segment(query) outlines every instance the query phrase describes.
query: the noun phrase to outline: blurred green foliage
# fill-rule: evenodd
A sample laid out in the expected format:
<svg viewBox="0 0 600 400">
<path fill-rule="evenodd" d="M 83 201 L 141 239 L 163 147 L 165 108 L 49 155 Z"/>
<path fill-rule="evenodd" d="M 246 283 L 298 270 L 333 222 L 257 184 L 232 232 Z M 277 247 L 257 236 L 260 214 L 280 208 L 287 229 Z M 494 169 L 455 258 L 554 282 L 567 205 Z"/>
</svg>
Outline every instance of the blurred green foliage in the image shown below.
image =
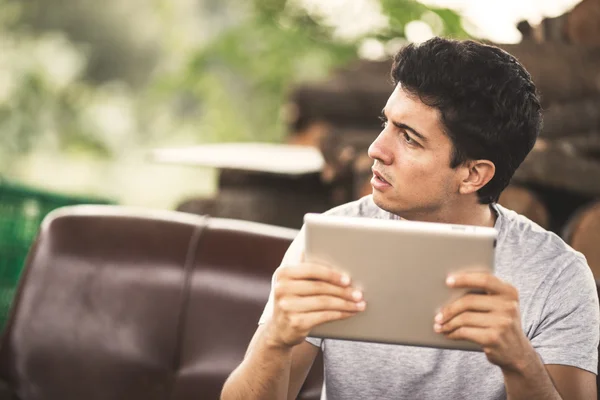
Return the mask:
<svg viewBox="0 0 600 400">
<path fill-rule="evenodd" d="M 202 131 L 213 140 L 280 140 L 285 133 L 285 126 L 281 110 L 289 90 L 295 84 L 303 81 L 324 79 L 331 70 L 357 59 L 360 44 L 366 39 L 373 38 L 385 44 L 390 41 L 405 37 L 404 27 L 410 22 L 435 13 L 442 25 L 437 34 L 458 37 L 467 36 L 456 13 L 447 9 L 432 9 L 413 0 L 381 0 L 381 11 L 390 23 L 386 28 L 367 33 L 349 40 L 336 37 L 334 27 L 328 26 L 324 18 L 309 12 L 300 1 L 280 0 L 251 0 L 251 7 L 239 23 L 229 28 L 204 47 L 194 51 L 185 68 L 171 84 L 174 89 L 182 88 L 203 107 Z M 229 0 L 230 5 L 238 2 Z"/>
<path fill-rule="evenodd" d="M 0 98 L 0 171 L 7 171 L 22 154 L 38 149 L 44 149 L 49 152 L 84 152 L 90 156 L 107 157 L 114 153 L 115 144 L 112 135 L 102 123 L 98 112 L 105 103 L 114 103 L 114 99 L 108 99 L 114 90 L 87 82 L 84 75 L 86 55 L 59 30 L 35 35 L 27 26 L 22 24 L 23 8 L 21 3 L 2 1 L 0 5 Z"/>
<path fill-rule="evenodd" d="M 31 151 L 78 152 L 97 157 L 125 157 L 131 148 L 219 141 L 276 141 L 284 139 L 285 129 L 282 108 L 290 89 L 299 82 L 323 79 L 335 68 L 357 60 L 364 40 L 376 40 L 383 46 L 404 37 L 407 24 L 417 19 L 426 22 L 435 34 L 466 37 L 459 16 L 451 10 L 430 8 L 413 0 L 372 0 L 373 5 L 387 23 L 353 37 L 342 37 L 328 16 L 300 0 L 151 0 L 106 0 L 101 4 L 91 0 L 0 0 L 0 173 L 17 157 Z"/>
</svg>

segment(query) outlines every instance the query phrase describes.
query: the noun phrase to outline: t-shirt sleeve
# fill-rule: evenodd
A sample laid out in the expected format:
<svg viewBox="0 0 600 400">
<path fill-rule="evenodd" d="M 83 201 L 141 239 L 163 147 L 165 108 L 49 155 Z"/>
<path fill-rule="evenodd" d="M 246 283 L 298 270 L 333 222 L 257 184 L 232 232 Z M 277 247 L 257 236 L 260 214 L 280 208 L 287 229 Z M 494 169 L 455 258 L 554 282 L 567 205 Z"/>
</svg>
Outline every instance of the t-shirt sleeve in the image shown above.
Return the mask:
<svg viewBox="0 0 600 400">
<path fill-rule="evenodd" d="M 286 252 L 279 267 L 296 265 L 300 262 L 304 248 L 304 229 L 303 227 Z M 273 311 L 273 289 L 276 282 L 275 281 L 276 277 L 273 275 L 270 294 L 267 302 L 258 323 L 263 324 L 267 322 L 271 318 Z M 318 347 L 321 347 L 322 339 L 318 338 L 307 337 L 306 341 Z"/>
<path fill-rule="evenodd" d="M 600 333 L 600 313 L 597 289 L 592 273 L 584 259 L 577 257 L 573 262 L 561 271 L 551 288 L 543 310 L 539 324 L 531 341 L 533 345 L 545 364 L 557 364 L 577 367 L 597 374 L 598 362 L 598 345 Z"/>
</svg>

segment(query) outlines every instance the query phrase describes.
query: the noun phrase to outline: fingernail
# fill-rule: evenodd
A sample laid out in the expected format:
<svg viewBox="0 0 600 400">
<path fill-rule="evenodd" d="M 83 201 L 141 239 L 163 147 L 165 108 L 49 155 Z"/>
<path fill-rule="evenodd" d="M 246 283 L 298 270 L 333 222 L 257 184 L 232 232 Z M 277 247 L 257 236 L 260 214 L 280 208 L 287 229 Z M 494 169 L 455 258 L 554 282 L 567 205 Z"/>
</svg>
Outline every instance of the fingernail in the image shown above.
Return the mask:
<svg viewBox="0 0 600 400">
<path fill-rule="evenodd" d="M 446 284 L 451 286 L 455 284 L 455 278 L 452 276 L 448 276 L 446 280 Z"/>
<path fill-rule="evenodd" d="M 359 290 L 355 290 L 352 294 L 353 299 L 357 301 L 361 299 L 362 298 L 362 294 Z"/>
<path fill-rule="evenodd" d="M 438 313 L 435 317 L 434 320 L 439 323 L 441 323 L 443 320 L 443 315 L 442 313 Z"/>
<path fill-rule="evenodd" d="M 441 331 L 442 327 L 440 324 L 434 324 L 434 331 L 439 332 Z"/>
<path fill-rule="evenodd" d="M 340 280 L 343 285 L 348 285 L 350 282 L 350 277 L 346 275 L 342 275 L 341 279 Z"/>
<path fill-rule="evenodd" d="M 364 301 L 360 301 L 362 302 L 356 303 L 357 308 L 360 310 L 364 310 L 366 306 L 366 303 Z"/>
</svg>

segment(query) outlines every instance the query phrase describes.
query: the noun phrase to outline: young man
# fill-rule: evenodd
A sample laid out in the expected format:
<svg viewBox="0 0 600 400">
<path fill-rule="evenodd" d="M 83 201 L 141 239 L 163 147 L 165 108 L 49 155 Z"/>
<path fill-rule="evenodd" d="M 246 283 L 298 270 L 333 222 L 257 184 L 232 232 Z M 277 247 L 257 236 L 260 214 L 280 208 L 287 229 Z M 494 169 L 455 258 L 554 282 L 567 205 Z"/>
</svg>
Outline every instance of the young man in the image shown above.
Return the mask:
<svg viewBox="0 0 600 400">
<path fill-rule="evenodd" d="M 431 323 L 433 330 L 452 339 L 467 339 L 484 347 L 482 353 L 334 340 L 306 338 L 312 327 L 327 321 L 349 318 L 368 307 L 368 300 L 352 287 L 351 277 L 343 276 L 324 266 L 303 263 L 303 234 L 293 242 L 275 276 L 272 293 L 243 363 L 231 374 L 223 389 L 222 399 L 295 399 L 318 351 L 324 351 L 326 399 L 596 399 L 596 382 L 599 327 L 599 306 L 594 280 L 583 256 L 569 248 L 561 239 L 523 217 L 494 203 L 534 144 L 541 126 L 540 103 L 531 77 L 513 57 L 497 48 L 468 41 L 454 41 L 436 38 L 418 46 L 407 46 L 396 55 L 392 73 L 396 86 L 382 112 L 383 130 L 368 150 L 373 163 L 372 195 L 329 211 L 333 214 L 378 218 L 443 222 L 496 227 L 498 234 L 495 274 L 463 273 L 448 277 L 447 284 L 452 287 L 480 289 L 486 294 L 470 294 L 444 307 Z M 373 273 L 377 273 L 377 258 L 373 259 Z"/>
</svg>

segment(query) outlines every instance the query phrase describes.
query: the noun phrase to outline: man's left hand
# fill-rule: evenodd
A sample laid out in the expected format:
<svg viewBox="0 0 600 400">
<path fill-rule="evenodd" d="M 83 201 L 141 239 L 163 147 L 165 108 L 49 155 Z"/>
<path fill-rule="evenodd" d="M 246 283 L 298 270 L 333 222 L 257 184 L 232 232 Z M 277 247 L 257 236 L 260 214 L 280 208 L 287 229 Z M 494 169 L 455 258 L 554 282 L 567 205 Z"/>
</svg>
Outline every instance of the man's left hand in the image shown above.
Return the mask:
<svg viewBox="0 0 600 400">
<path fill-rule="evenodd" d="M 469 293 L 442 308 L 435 318 L 434 331 L 444 334 L 447 338 L 458 340 L 468 340 L 479 344 L 483 349 L 489 361 L 505 370 L 517 372 L 523 371 L 537 354 L 522 329 L 520 313 L 518 292 L 516 288 L 489 273 L 483 272 L 467 272 L 451 274 L 445 283 L 452 288 L 462 288 L 481 291 L 486 294 Z"/>
</svg>

